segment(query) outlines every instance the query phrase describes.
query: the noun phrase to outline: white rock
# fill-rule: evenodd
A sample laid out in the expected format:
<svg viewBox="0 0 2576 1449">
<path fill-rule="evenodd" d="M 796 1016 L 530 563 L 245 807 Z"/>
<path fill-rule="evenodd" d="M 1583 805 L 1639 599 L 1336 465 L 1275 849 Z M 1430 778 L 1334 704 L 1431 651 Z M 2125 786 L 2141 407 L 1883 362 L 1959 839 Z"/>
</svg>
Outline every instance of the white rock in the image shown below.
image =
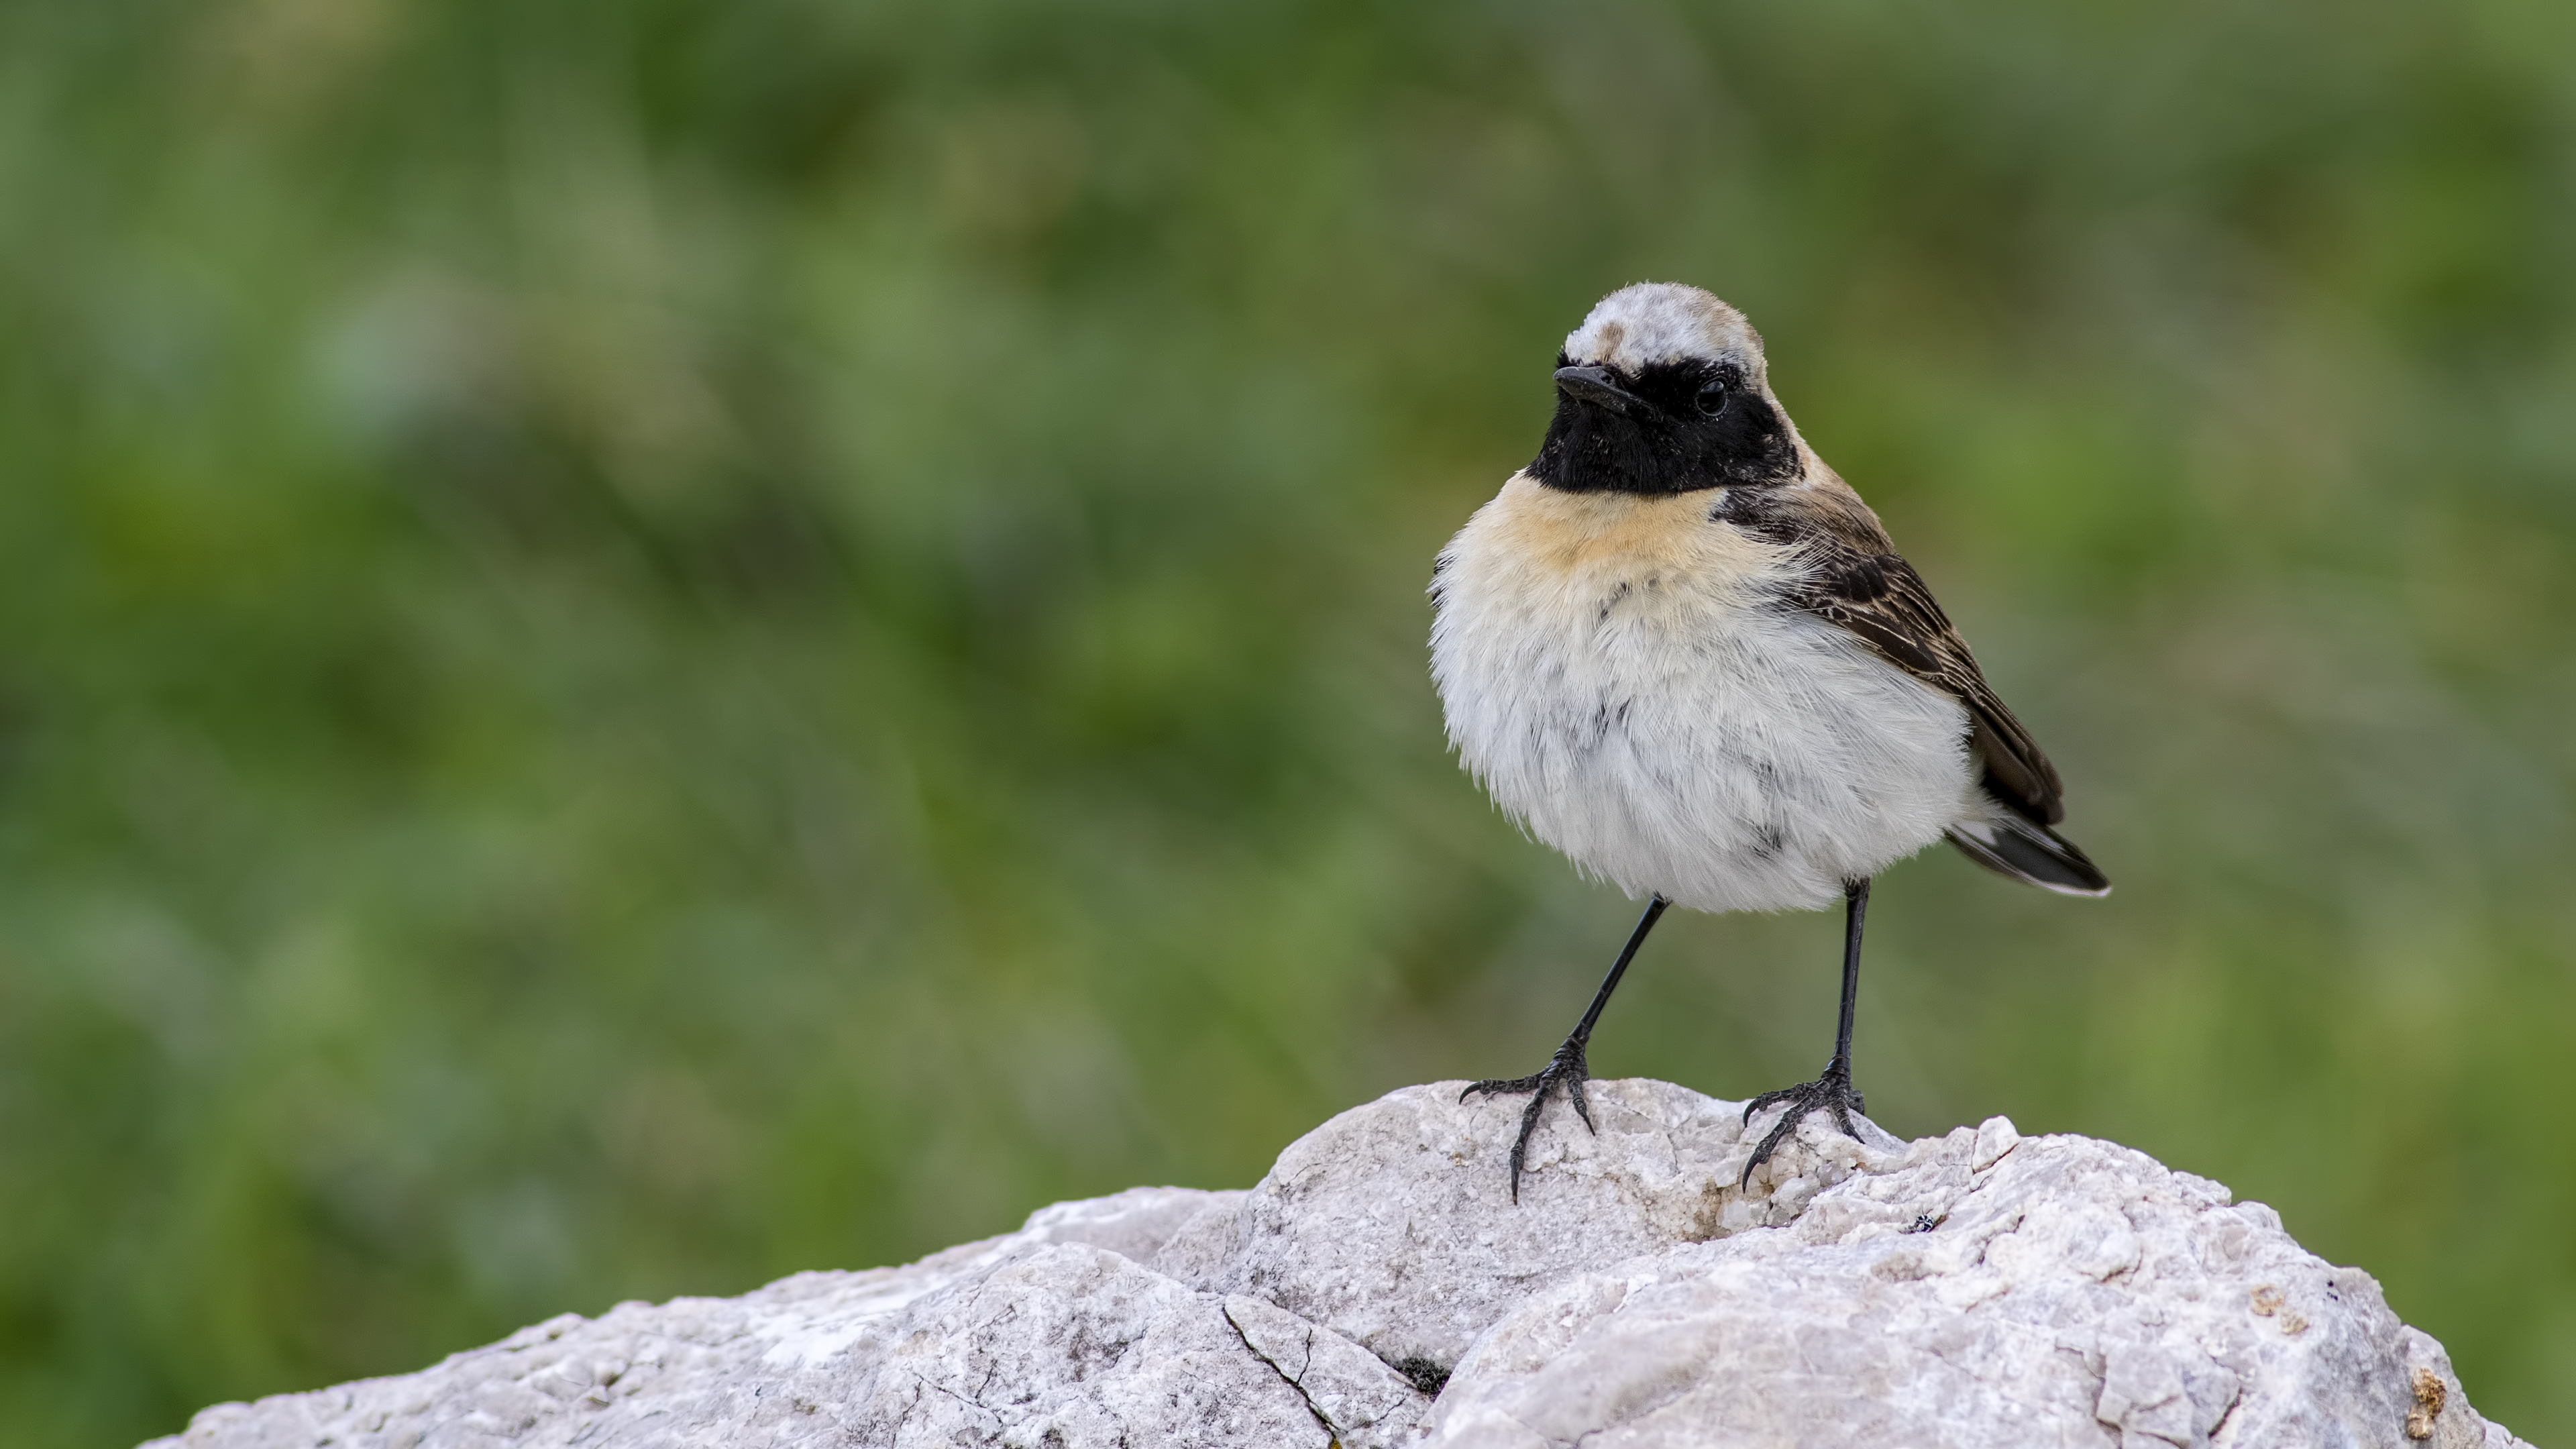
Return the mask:
<svg viewBox="0 0 2576 1449">
<path fill-rule="evenodd" d="M 1515 1207 L 1501 1168 L 1519 1104 L 1456 1101 L 1457 1083 L 1407 1089 L 1340 1116 L 1292 1146 L 1249 1193 L 1146 1189 L 1041 1210 L 1021 1231 L 890 1270 L 801 1274 L 738 1299 L 621 1305 L 595 1321 L 565 1315 L 413 1375 L 211 1409 L 155 1449 L 464 1449 L 468 1446 L 1110 1446 L 1569 1446 L 1615 1449 L 1831 1445 L 2493 1449 L 2521 1443 L 2471 1410 L 2438 1343 L 2397 1321 L 2366 1273 L 2327 1265 L 2299 1248 L 2268 1209 L 2120 1147 L 2076 1137 L 2022 1138 L 2006 1118 L 1906 1145 L 1869 1126 L 1858 1144 L 1810 1118 L 1782 1154 L 1738 1189 L 1751 1140 L 1733 1105 L 1658 1082 L 1593 1083 L 1594 1136 L 1561 1112 L 1541 1131 Z"/>
<path fill-rule="evenodd" d="M 1983 1172 L 2014 1150 L 2021 1140 L 2017 1129 L 2008 1117 L 1998 1115 L 1984 1122 L 1977 1129 L 1972 1149 L 1971 1166 L 1974 1171 Z"/>
</svg>

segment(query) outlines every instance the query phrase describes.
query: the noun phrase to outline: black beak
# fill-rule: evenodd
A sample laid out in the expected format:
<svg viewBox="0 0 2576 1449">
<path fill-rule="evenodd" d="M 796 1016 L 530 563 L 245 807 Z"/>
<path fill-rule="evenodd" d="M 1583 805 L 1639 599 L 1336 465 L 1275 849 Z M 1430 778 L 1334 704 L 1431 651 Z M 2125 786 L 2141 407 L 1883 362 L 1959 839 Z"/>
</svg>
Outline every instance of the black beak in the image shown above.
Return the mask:
<svg viewBox="0 0 2576 1449">
<path fill-rule="evenodd" d="M 1564 366 L 1555 371 L 1554 380 L 1560 393 L 1588 401 L 1622 414 L 1629 412 L 1632 404 L 1641 409 L 1645 407 L 1644 400 L 1620 387 L 1614 374 L 1603 366 Z"/>
</svg>

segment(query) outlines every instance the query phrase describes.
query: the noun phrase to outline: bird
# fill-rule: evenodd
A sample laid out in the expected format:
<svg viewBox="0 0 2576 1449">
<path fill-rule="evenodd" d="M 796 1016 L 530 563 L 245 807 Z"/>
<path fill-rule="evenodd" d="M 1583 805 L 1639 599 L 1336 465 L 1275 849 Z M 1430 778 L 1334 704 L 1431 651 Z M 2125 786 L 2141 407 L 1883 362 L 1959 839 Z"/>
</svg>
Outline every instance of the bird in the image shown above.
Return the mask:
<svg viewBox="0 0 2576 1449">
<path fill-rule="evenodd" d="M 2062 780 L 2025 727 L 1995 693 L 1944 611 L 1861 497 L 1808 446 L 1771 389 L 1762 339 L 1740 311 L 1694 285 L 1640 282 L 1605 296 L 1565 340 L 1553 373 L 1554 411 L 1535 460 L 1512 475 L 1439 553 L 1432 575 L 1431 670 L 1453 752 L 1508 816 L 1585 871 L 1646 905 L 1584 1015 L 1539 1073 L 1470 1083 L 1460 1097 L 1528 1095 L 1508 1166 L 1516 1203 L 1531 1139 L 1551 1099 L 1564 1095 L 1588 1130 L 1588 1044 L 1613 991 L 1668 906 L 1715 912 L 1845 909 L 1841 997 L 1834 1053 L 1817 1079 L 1750 1098 L 1742 1118 L 1785 1108 L 1745 1164 L 1742 1187 L 1804 1117 L 1819 1110 L 1856 1139 L 1851 1046 L 1870 881 L 1889 866 L 1944 838 L 1987 870 L 2064 895 L 2101 897 L 2111 883 L 2065 834 Z"/>
</svg>

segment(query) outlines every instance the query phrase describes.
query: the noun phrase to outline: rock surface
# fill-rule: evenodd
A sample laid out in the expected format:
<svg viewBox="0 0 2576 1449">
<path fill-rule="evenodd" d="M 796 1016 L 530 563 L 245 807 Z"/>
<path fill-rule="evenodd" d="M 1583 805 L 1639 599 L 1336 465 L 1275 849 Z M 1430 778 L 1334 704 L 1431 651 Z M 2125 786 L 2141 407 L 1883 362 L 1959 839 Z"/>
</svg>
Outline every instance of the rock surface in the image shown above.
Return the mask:
<svg viewBox="0 0 2576 1449">
<path fill-rule="evenodd" d="M 1559 1112 L 1541 1132 L 1518 1206 L 1506 1200 L 1501 1163 L 1518 1104 L 1456 1101 L 1458 1083 L 1408 1088 L 1336 1118 L 1297 1143 L 1246 1193 L 1151 1188 L 1040 1210 L 1021 1231 L 889 1270 L 805 1273 L 736 1299 L 623 1304 L 595 1321 L 566 1314 L 416 1374 L 207 1410 L 156 1449 L 458 1449 L 464 1446 L 1024 1446 L 1039 1449 L 1441 1445 L 1493 1449 L 1852 1445 L 2510 1449 L 2521 1442 L 2472 1411 L 2439 1344 L 2395 1318 L 2369 1275 L 2306 1254 L 2268 1209 L 2121 1147 L 2079 1137 L 2021 1138 L 2005 1118 L 1906 1144 L 1875 1130 L 1857 1144 L 1816 1121 L 1739 1191 L 1749 1144 L 1736 1105 L 1642 1079 L 1592 1085 L 1596 1137 Z"/>
</svg>

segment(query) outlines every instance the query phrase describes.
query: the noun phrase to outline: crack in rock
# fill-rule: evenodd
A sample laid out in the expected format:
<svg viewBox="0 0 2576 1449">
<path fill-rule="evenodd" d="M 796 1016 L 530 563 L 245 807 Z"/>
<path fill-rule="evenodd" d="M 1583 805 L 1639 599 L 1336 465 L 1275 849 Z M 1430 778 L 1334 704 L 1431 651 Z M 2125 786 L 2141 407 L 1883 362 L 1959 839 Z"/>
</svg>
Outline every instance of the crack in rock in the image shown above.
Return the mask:
<svg viewBox="0 0 2576 1449">
<path fill-rule="evenodd" d="M 1269 1368 L 1296 1393 L 1316 1422 L 1327 1433 L 1328 1449 L 1342 1449 L 1342 1431 L 1304 1388 L 1301 1375 L 1312 1366 L 1313 1332 L 1310 1328 L 1305 1341 L 1309 1361 L 1298 1376 L 1291 1376 L 1275 1360 L 1255 1346 L 1230 1308 L 1221 1307 L 1220 1311 L 1244 1348 Z"/>
</svg>

